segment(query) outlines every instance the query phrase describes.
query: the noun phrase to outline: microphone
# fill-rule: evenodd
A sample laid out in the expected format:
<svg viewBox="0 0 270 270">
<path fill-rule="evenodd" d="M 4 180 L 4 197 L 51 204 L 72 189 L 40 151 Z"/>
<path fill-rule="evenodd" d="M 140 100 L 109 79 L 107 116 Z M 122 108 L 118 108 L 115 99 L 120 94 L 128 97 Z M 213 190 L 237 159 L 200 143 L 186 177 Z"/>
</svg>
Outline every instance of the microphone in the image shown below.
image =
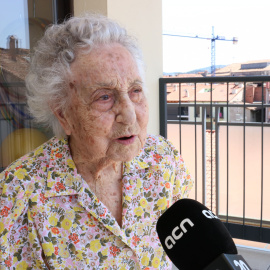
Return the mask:
<svg viewBox="0 0 270 270">
<path fill-rule="evenodd" d="M 230 234 L 225 226 L 214 213 L 202 204 L 192 199 L 181 199 L 175 203 L 161 215 L 157 222 L 156 228 L 161 243 L 166 253 L 176 267 L 182 270 L 252 270 L 242 256 L 237 254 L 237 249 L 233 240 Z"/>
</svg>

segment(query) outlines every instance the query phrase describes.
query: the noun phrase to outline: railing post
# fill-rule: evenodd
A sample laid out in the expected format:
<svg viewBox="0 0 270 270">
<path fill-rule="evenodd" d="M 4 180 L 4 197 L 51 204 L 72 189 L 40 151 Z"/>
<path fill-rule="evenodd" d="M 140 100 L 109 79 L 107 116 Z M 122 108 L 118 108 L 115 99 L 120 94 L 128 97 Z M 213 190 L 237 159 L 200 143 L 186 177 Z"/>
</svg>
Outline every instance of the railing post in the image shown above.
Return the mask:
<svg viewBox="0 0 270 270">
<path fill-rule="evenodd" d="M 220 118 L 219 120 L 220 107 L 216 107 L 215 110 L 215 123 L 216 121 L 215 130 L 215 160 L 216 178 L 216 186 L 215 195 L 216 209 L 216 213 L 218 216 L 219 210 L 219 124 Z"/>
<path fill-rule="evenodd" d="M 159 81 L 159 100 L 160 124 L 160 135 L 161 135 L 166 138 L 167 138 L 167 96 L 166 83 L 163 83 L 161 79 Z"/>
<path fill-rule="evenodd" d="M 203 204 L 207 205 L 206 204 L 206 106 L 202 106 L 202 198 Z"/>
</svg>

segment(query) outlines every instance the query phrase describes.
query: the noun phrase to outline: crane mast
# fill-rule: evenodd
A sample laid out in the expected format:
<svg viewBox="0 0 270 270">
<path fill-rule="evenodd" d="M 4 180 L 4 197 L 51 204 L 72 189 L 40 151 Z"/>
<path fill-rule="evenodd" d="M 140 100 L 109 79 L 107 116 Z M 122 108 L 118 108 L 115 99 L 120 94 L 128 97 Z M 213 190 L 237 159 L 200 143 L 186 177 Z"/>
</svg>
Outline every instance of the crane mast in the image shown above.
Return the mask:
<svg viewBox="0 0 270 270">
<path fill-rule="evenodd" d="M 216 51 L 215 44 L 216 40 L 227 41 L 231 41 L 234 43 L 232 44 L 237 44 L 238 40 L 238 38 L 236 37 L 231 38 L 233 39 L 227 39 L 223 36 L 215 36 L 214 31 L 214 26 L 212 26 L 212 36 L 210 37 L 194 35 L 185 35 L 177 34 L 163 33 L 163 35 L 170 36 L 180 37 L 193 38 L 204 39 L 211 40 L 211 76 L 215 76 L 215 72 L 216 68 L 215 61 Z"/>
</svg>

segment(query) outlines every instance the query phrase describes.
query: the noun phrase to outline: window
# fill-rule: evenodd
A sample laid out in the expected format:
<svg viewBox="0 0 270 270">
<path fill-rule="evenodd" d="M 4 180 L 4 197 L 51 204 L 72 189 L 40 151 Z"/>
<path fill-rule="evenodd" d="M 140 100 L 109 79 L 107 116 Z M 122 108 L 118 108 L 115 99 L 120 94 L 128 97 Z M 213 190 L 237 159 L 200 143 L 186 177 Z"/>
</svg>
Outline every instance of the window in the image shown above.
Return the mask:
<svg viewBox="0 0 270 270">
<path fill-rule="evenodd" d="M 14 1 L 5 1 L 1 4 L 2 14 L 0 18 L 0 120 L 0 172 L 12 162 L 26 153 L 32 150 L 39 145 L 49 139 L 52 135 L 50 131 L 34 124 L 27 110 L 26 103 L 26 90 L 24 80 L 29 67 L 29 54 L 36 42 L 43 34 L 47 26 L 53 23 L 63 21 L 64 18 L 72 14 L 72 1 L 68 0 L 19 0 L 14 6 Z"/>
</svg>

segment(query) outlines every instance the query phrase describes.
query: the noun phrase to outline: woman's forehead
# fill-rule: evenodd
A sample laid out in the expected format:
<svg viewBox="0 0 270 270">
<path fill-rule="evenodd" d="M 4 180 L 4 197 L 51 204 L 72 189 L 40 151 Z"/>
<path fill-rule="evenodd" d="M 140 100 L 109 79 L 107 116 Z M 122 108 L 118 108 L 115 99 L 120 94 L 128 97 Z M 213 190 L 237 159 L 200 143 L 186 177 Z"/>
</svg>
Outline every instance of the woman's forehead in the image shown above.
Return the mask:
<svg viewBox="0 0 270 270">
<path fill-rule="evenodd" d="M 105 63 L 109 64 L 114 63 L 116 63 L 120 61 L 125 61 L 131 64 L 131 63 L 136 65 L 136 62 L 130 52 L 124 47 L 120 44 L 114 43 L 115 44 L 107 45 L 102 45 L 98 47 L 96 47 L 89 51 L 90 50 L 82 50 L 77 53 L 76 60 L 71 64 L 71 68 L 76 65 L 76 68 L 80 67 L 91 66 L 95 67 L 98 65 L 104 65 Z"/>
<path fill-rule="evenodd" d="M 109 85 L 113 85 L 121 83 L 125 83 L 131 84 L 135 81 L 141 81 L 140 75 L 138 69 L 136 62 L 128 50 L 119 44 L 99 47 L 87 53 L 83 52 L 79 53 L 75 61 L 71 66 L 72 75 L 73 79 L 75 79 L 74 83 L 99 84 Z"/>
</svg>

